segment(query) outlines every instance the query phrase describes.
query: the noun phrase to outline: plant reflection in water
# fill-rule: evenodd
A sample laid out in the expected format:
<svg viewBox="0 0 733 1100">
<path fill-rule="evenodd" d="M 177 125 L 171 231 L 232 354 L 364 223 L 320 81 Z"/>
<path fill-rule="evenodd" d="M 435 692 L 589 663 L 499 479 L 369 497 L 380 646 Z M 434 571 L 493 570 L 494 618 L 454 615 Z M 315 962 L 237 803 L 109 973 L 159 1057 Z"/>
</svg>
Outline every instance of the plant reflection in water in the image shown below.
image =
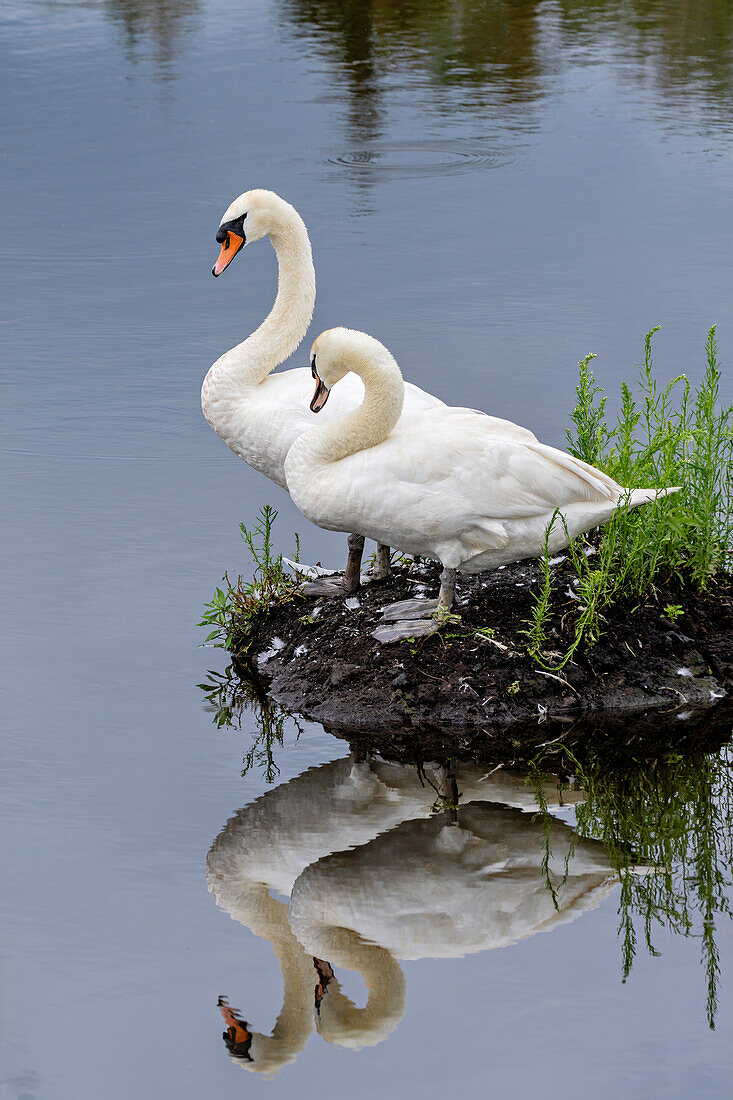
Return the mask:
<svg viewBox="0 0 733 1100">
<path fill-rule="evenodd" d="M 231 664 L 222 673 L 208 670 L 206 682 L 198 685 L 206 700 L 205 710 L 213 715 L 213 723 L 220 729 L 242 729 L 243 715 L 252 713 L 256 722 L 256 727 L 251 733 L 252 741 L 243 759 L 242 775 L 243 779 L 253 767 L 257 767 L 268 784 L 272 783 L 280 772 L 274 756 L 276 747 L 284 747 L 287 722 L 293 723 L 296 741 L 303 730 L 297 718 L 267 696 L 254 672 L 247 678 L 237 676 Z"/>
<path fill-rule="evenodd" d="M 714 1027 L 719 973 L 715 934 L 718 915 L 730 915 L 726 894 L 733 865 L 733 777 L 729 749 L 685 759 L 671 751 L 664 759 L 618 762 L 555 743 L 518 771 L 469 761 L 399 763 L 360 751 L 310 770 L 268 791 L 232 817 L 210 848 L 206 879 L 219 907 L 270 943 L 282 969 L 283 1008 L 270 1037 L 257 1032 L 221 998 L 220 1007 L 228 1026 L 223 1036 L 233 1058 L 252 1071 L 271 1075 L 298 1056 L 314 1027 L 325 1040 L 356 1049 L 381 1042 L 396 1028 L 405 1010 L 405 977 L 398 960 L 456 957 L 509 945 L 572 920 L 603 902 L 618 886 L 623 979 L 628 978 L 639 941 L 655 956 L 654 929 L 700 938 L 707 981 L 707 1021 Z M 254 714 L 259 724 L 245 762 L 245 771 L 257 761 L 269 783 L 278 770 L 274 757 L 287 716 L 252 683 L 245 685 L 230 671 L 202 685 L 218 725 L 240 728 L 243 706 Z M 357 971 L 367 984 L 367 1004 L 357 1008 L 340 987 L 338 970 Z"/>
<path fill-rule="evenodd" d="M 663 759 L 609 765 L 591 753 L 581 757 L 564 747 L 545 758 L 545 767 L 573 774 L 585 791 L 586 800 L 576 808 L 576 833 L 579 838 L 596 837 L 606 846 L 613 866 L 622 873 L 619 910 L 624 982 L 630 973 L 638 945 L 637 924 L 642 928 L 644 944 L 651 955 L 660 954 L 654 945 L 654 933 L 665 929 L 679 935 L 699 938 L 707 985 L 707 1017 L 710 1028 L 715 1026 L 719 972 L 716 920 L 732 916 L 727 893 L 733 880 L 733 778 L 731 749 L 728 744 L 717 753 L 684 758 L 672 751 Z M 623 873 L 633 862 L 656 866 L 657 874 L 641 878 Z M 542 780 L 542 769 L 536 761 L 533 773 Z"/>
</svg>

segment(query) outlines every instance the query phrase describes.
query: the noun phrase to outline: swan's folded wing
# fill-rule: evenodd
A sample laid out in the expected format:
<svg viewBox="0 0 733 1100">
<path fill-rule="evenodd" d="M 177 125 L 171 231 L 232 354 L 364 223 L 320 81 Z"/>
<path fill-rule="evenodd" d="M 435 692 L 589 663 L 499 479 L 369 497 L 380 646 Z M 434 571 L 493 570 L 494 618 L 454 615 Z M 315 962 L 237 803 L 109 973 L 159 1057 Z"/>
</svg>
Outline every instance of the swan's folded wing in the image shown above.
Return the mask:
<svg viewBox="0 0 733 1100">
<path fill-rule="evenodd" d="M 579 501 L 598 502 L 612 500 L 619 490 L 614 481 L 599 471 L 563 452 L 542 444 L 529 431 L 523 439 L 518 427 L 471 410 L 445 408 L 428 411 L 418 422 L 398 426 L 387 441 L 370 452 L 380 468 L 380 478 L 395 487 L 397 500 L 411 496 L 409 486 L 431 497 L 442 497 L 451 511 L 458 506 L 473 513 L 477 526 L 487 519 L 504 521 L 541 515 Z"/>
<path fill-rule="evenodd" d="M 438 398 L 409 382 L 405 382 L 405 396 L 403 413 L 403 417 L 408 417 L 431 408 L 445 407 L 445 403 Z"/>
</svg>

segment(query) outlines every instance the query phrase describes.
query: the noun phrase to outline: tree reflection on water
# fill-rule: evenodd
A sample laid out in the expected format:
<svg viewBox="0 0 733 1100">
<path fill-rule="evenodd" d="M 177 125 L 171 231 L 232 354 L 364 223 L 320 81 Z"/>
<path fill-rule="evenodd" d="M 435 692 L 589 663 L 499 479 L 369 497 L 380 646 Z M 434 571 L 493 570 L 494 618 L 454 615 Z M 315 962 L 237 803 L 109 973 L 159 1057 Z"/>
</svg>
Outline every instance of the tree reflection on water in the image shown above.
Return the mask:
<svg viewBox="0 0 733 1100">
<path fill-rule="evenodd" d="M 191 34 L 197 25 L 201 7 L 201 0 L 103 0 L 101 8 L 114 24 L 122 31 L 130 58 L 134 60 L 143 49 L 151 48 L 155 62 L 163 74 L 181 50 L 181 39 Z"/>
<path fill-rule="evenodd" d="M 596 56 L 614 59 L 626 75 L 642 82 L 651 81 L 662 98 L 695 97 L 706 106 L 731 111 L 733 43 L 733 6 L 723 0 L 681 0 L 673 5 L 661 0 L 563 0 L 554 4 L 535 0 L 280 0 L 282 12 L 289 23 L 310 33 L 329 62 L 332 80 L 349 95 L 349 135 L 356 140 L 380 136 L 387 92 L 399 79 L 424 79 L 438 109 L 455 111 L 463 107 L 490 113 L 514 108 L 516 125 L 527 124 L 527 109 L 550 89 L 554 76 L 573 66 L 588 64 Z"/>
</svg>

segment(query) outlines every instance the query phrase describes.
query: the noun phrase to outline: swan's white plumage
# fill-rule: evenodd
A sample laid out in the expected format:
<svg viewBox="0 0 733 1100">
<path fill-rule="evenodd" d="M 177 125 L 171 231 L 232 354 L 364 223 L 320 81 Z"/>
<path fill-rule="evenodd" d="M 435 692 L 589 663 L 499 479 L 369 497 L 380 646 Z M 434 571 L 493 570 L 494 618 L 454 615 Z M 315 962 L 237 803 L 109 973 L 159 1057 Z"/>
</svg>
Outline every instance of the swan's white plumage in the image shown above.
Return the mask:
<svg viewBox="0 0 733 1100">
<path fill-rule="evenodd" d="M 286 460 L 285 471 L 291 496 L 305 516 L 320 527 L 343 531 L 355 530 L 405 552 L 439 559 L 445 566 L 475 573 L 541 553 L 547 525 L 556 509 L 562 512 L 570 537 L 608 521 L 625 499 L 632 508 L 672 490 L 633 490 L 630 494 L 605 474 L 568 454 L 540 443 L 528 430 L 473 410 L 445 406 L 424 411 L 419 417 L 399 422 L 398 413 L 402 381 L 398 366 L 385 347 L 370 336 L 344 329 L 332 329 L 318 337 L 313 346 L 318 374 L 330 389 L 352 370 L 364 380 L 367 395 L 359 411 L 303 434 L 293 445 Z M 562 523 L 555 522 L 549 544 L 552 553 L 568 543 Z"/>
<path fill-rule="evenodd" d="M 356 1049 L 382 1041 L 397 1025 L 404 1007 L 404 979 L 397 959 L 452 958 L 506 946 L 562 924 L 599 905 L 619 881 L 604 845 L 597 841 L 577 838 L 569 826 L 553 818 L 544 820 L 489 802 L 474 802 L 458 807 L 455 821 L 446 823 L 447 814 L 405 822 L 356 849 L 332 854 L 305 869 L 294 885 L 288 910 L 291 928 L 306 950 L 329 958 L 332 963 L 363 973 L 369 997 L 364 1009 L 357 1009 L 335 984 L 326 989 L 317 1026 L 324 1038 Z M 548 887 L 548 873 L 554 885 L 554 895 Z"/>
<path fill-rule="evenodd" d="M 304 431 L 318 423 L 318 417 L 309 410 L 313 384 L 309 368 L 296 368 L 277 374 L 271 373 L 297 349 L 310 325 L 316 294 L 315 274 L 307 229 L 296 210 L 276 194 L 265 190 L 246 191 L 226 210 L 222 223 L 248 213 L 244 225 L 247 243 L 268 235 L 276 251 L 278 263 L 278 294 L 270 314 L 249 338 L 220 357 L 209 370 L 201 390 L 202 409 L 207 422 L 233 452 L 253 468 L 287 489 L 283 463 L 291 445 Z M 360 405 L 364 387 L 355 376 L 346 382 L 324 415 L 328 420 Z M 412 384 L 405 385 L 405 417 L 444 403 Z"/>
<path fill-rule="evenodd" d="M 284 989 L 283 1008 L 270 1036 L 252 1030 L 251 1062 L 236 1059 L 245 1070 L 271 1075 L 294 1060 L 306 1044 L 313 1025 L 314 941 L 307 952 L 291 932 L 286 907 L 273 893 L 289 898 L 294 884 L 304 869 L 337 851 L 356 849 L 411 818 L 428 818 L 445 774 L 437 765 L 426 764 L 422 778 L 416 768 L 375 758 L 357 762 L 350 757 L 313 768 L 267 793 L 232 816 L 214 841 L 207 856 L 207 884 L 218 905 L 234 919 L 270 943 L 280 965 Z M 329 935 L 330 963 L 359 968 L 372 983 L 372 999 L 366 1008 L 356 1008 L 341 991 L 336 977 L 329 985 L 318 1028 L 328 1040 L 355 1046 L 379 1041 L 398 1022 L 404 1008 L 404 981 L 400 968 L 382 952 L 365 949 L 349 934 L 337 942 Z M 458 763 L 455 770 L 456 789 L 466 798 L 499 800 L 530 812 L 537 809 L 535 791 L 521 777 L 503 769 L 485 777 L 480 766 Z M 543 799 L 548 806 L 558 803 L 558 788 L 549 782 L 543 786 Z M 243 1005 L 247 1019 L 256 1018 L 257 1005 Z M 574 801 L 578 795 L 565 791 L 563 802 Z"/>
<path fill-rule="evenodd" d="M 579 839 L 568 825 L 552 817 L 543 820 L 491 802 L 473 802 L 458 807 L 456 824 L 446 824 L 444 816 L 407 821 L 357 849 L 336 853 L 305 869 L 293 888 L 289 909 L 290 927 L 306 949 L 328 953 L 335 930 L 347 930 L 361 941 L 378 946 L 397 959 L 412 960 L 427 957 L 451 958 L 502 947 L 551 929 L 597 906 L 619 880 L 606 849 L 599 841 Z M 546 869 L 555 885 L 555 898 L 548 888 Z M 549 849 L 549 868 L 542 863 Z"/>
</svg>

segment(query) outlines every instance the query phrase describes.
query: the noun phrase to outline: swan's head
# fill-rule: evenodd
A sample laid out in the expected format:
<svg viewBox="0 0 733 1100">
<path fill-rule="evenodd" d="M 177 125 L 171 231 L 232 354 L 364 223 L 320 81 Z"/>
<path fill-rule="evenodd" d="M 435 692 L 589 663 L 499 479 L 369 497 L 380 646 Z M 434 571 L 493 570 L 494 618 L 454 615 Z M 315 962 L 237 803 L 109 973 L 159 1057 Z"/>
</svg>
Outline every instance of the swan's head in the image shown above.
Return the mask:
<svg viewBox="0 0 733 1100">
<path fill-rule="evenodd" d="M 380 359 L 386 355 L 391 359 L 386 349 L 374 338 L 364 333 L 342 327 L 337 327 L 322 332 L 314 341 L 311 348 L 310 370 L 317 385 L 310 406 L 311 411 L 319 412 L 324 406 L 334 385 L 353 369 Z"/>
<path fill-rule="evenodd" d="M 298 1053 L 298 1049 L 292 1049 L 286 1041 L 282 1042 L 249 1029 L 249 1025 L 230 1007 L 226 998 L 220 996 L 218 1002 L 219 1007 L 227 1027 L 222 1036 L 232 1061 L 248 1071 L 259 1074 L 267 1078 L 274 1076 L 286 1065 L 294 1061 Z"/>
<path fill-rule="evenodd" d="M 300 220 L 293 208 L 273 192 L 261 189 L 255 189 L 243 193 L 231 204 L 223 216 L 216 234 L 216 240 L 221 246 L 220 254 L 212 269 L 212 273 L 216 278 L 222 273 L 245 244 L 276 232 L 285 218 L 294 216 Z"/>
<path fill-rule="evenodd" d="M 249 1062 L 253 1060 L 250 1052 L 254 1035 L 249 1029 L 247 1022 L 242 1020 L 235 1010 L 231 1008 L 226 997 L 220 996 L 217 1003 L 223 1018 L 227 1026 L 222 1036 L 224 1042 L 231 1057 Z"/>
</svg>

